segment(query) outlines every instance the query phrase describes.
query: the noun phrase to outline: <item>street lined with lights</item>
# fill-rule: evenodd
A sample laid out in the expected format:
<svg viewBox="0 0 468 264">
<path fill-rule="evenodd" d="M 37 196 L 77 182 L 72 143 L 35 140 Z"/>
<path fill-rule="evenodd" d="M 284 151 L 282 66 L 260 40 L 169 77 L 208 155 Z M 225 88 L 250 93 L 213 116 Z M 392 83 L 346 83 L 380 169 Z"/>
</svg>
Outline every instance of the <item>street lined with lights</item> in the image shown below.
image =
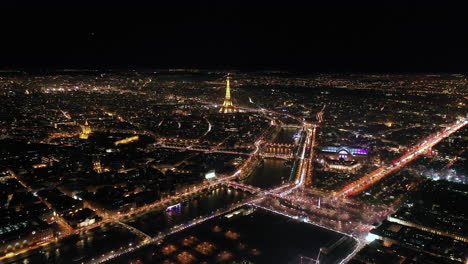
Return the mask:
<svg viewBox="0 0 468 264">
<path fill-rule="evenodd" d="M 367 188 L 389 174 L 399 169 L 415 159 L 447 137 L 451 135 L 463 127 L 468 124 L 468 120 L 464 119 L 465 120 L 459 120 L 453 124 L 442 131 L 430 136 L 425 140 L 421 143 L 417 145 L 414 149 L 400 158 L 396 160 L 389 166 L 380 168 L 349 184 L 343 188 L 338 192 L 333 195 L 336 197 L 347 197 L 355 194 Z"/>
</svg>

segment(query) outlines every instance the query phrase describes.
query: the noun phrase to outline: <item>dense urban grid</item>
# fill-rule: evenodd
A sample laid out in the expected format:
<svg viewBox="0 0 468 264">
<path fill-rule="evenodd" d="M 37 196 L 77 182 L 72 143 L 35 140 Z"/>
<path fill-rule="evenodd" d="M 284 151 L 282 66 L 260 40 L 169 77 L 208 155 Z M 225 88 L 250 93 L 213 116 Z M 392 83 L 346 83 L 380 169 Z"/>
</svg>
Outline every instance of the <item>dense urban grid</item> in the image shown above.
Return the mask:
<svg viewBox="0 0 468 264">
<path fill-rule="evenodd" d="M 256 72 L 173 69 L 169 70 L 101 71 L 69 70 L 37 73 L 17 72 L 0 72 L 0 263 L 281 263 L 351 263 L 355 264 L 386 263 L 468 263 L 468 217 L 465 204 L 468 198 L 467 129 L 468 76 L 461 74 L 302 74 L 276 71 Z"/>
</svg>

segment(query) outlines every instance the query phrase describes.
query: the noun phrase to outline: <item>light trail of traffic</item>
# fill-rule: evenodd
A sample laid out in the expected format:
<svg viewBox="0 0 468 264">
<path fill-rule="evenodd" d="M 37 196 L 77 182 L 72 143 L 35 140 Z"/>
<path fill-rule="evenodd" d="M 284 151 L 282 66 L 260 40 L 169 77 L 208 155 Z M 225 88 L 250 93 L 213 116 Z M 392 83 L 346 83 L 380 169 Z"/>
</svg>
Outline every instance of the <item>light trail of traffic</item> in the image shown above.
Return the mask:
<svg viewBox="0 0 468 264">
<path fill-rule="evenodd" d="M 70 233 L 74 230 L 73 229 L 63 217 L 59 213 L 55 214 L 55 209 L 50 202 L 43 198 L 43 197 L 39 196 L 34 192 L 33 188 L 26 183 L 19 177 L 17 176 L 13 170 L 8 170 L 10 174 L 11 175 L 25 188 L 31 193 L 35 196 L 53 212 L 54 212 L 54 219 L 56 216 L 57 222 L 57 224 L 61 227 L 63 232 L 66 234 Z"/>
<path fill-rule="evenodd" d="M 288 194 L 304 185 L 306 177 L 311 170 L 312 162 L 312 156 L 306 157 L 306 150 L 309 149 L 310 151 L 310 155 L 313 155 L 313 147 L 315 143 L 315 125 L 313 130 L 309 129 L 307 124 L 304 124 L 304 128 L 306 128 L 306 137 L 302 151 L 300 157 L 300 163 L 298 167 L 298 178 L 295 182 L 295 186 L 281 193 L 280 195 L 283 196 Z"/>
<path fill-rule="evenodd" d="M 308 159 L 309 164 L 307 169 L 305 182 L 306 186 L 311 186 L 312 184 L 313 171 L 314 159 L 314 151 L 315 145 L 316 133 L 317 125 L 315 125 L 312 130 L 311 133 L 311 139 L 309 157 L 309 161 Z"/>
<path fill-rule="evenodd" d="M 415 147 L 414 150 L 404 155 L 386 167 L 382 167 L 347 185 L 338 192 L 333 195 L 337 198 L 340 197 L 347 197 L 355 194 L 367 188 L 378 181 L 394 171 L 398 170 L 422 154 L 426 151 L 430 150 L 433 146 L 437 144 L 444 139 L 457 131 L 463 127 L 468 123 L 468 119 L 459 120 L 454 124 L 448 127 L 444 130 L 433 135 Z"/>
</svg>

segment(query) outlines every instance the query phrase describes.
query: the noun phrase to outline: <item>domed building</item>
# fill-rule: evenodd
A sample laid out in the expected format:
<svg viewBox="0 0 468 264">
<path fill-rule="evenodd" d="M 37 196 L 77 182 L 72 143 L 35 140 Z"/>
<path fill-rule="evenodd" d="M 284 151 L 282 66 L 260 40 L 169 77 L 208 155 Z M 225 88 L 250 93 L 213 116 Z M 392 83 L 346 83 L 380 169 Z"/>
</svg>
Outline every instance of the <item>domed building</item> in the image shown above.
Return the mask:
<svg viewBox="0 0 468 264">
<path fill-rule="evenodd" d="M 323 161 L 324 166 L 329 169 L 338 170 L 354 171 L 362 166 L 362 162 L 367 159 L 369 153 L 366 149 L 359 147 L 353 147 L 342 145 L 335 144 L 333 145 L 328 145 L 321 148 L 319 154 Z"/>
</svg>

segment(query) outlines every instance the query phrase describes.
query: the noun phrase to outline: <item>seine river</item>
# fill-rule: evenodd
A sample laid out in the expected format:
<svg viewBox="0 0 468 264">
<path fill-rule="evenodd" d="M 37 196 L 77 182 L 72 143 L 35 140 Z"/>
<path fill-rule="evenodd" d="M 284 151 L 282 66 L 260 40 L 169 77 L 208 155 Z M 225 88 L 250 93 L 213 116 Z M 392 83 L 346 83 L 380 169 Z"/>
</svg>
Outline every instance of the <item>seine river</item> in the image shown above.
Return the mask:
<svg viewBox="0 0 468 264">
<path fill-rule="evenodd" d="M 266 210 L 246 206 L 233 212 L 240 212 L 234 215 L 230 213 L 210 220 L 170 236 L 159 245 L 154 244 L 146 246 L 136 251 L 113 260 L 111 263 L 195 263 L 263 263 L 267 264 L 286 263 L 310 263 L 317 258 L 321 249 L 320 263 L 327 264 L 337 264 L 356 248 L 356 242 L 349 237 L 320 227 L 295 220 Z"/>
<path fill-rule="evenodd" d="M 82 233 L 78 235 L 74 235 L 50 244 L 38 249 L 29 251 L 13 258 L 8 259 L 3 263 L 22 263 L 26 264 L 47 263 L 80 263 L 89 261 L 105 253 L 127 246 L 131 243 L 136 243 L 142 240 L 120 224 L 113 223 L 104 225 Z M 218 209 L 226 208 L 236 202 L 240 202 L 250 196 L 250 194 L 239 190 L 227 187 L 221 187 L 199 193 L 188 200 L 181 202 L 179 206 L 167 212 L 165 208 L 156 208 L 147 212 L 121 220 L 129 225 L 133 226 L 151 236 L 154 236 L 161 232 L 165 231 L 171 227 L 188 221 L 197 217 L 210 214 Z"/>
<path fill-rule="evenodd" d="M 290 180 L 292 166 L 293 164 L 292 162 L 288 165 L 286 160 L 273 158 L 265 158 L 253 172 L 250 176 L 243 180 L 244 183 L 250 185 L 261 188 L 265 189 L 269 189 L 276 186 L 280 185 Z"/>
<path fill-rule="evenodd" d="M 294 166 L 296 165 L 293 160 L 287 161 L 282 159 L 270 158 L 265 158 L 253 172 L 253 173 L 243 180 L 244 183 L 250 185 L 264 189 L 269 189 L 280 185 L 292 179 L 291 174 Z M 294 136 L 300 130 L 296 128 L 282 128 L 274 140 L 275 143 L 284 144 L 295 144 Z"/>
<path fill-rule="evenodd" d="M 136 216 L 124 221 L 128 224 L 138 229 L 151 236 L 155 236 L 160 232 L 166 231 L 169 228 L 179 224 L 185 223 L 195 218 L 213 213 L 218 209 L 222 209 L 228 207 L 234 203 L 240 202 L 249 196 L 249 193 L 237 189 L 226 187 L 221 187 L 219 188 L 207 191 L 188 200 L 168 211 L 164 208 L 153 210 L 142 215 Z"/>
</svg>

